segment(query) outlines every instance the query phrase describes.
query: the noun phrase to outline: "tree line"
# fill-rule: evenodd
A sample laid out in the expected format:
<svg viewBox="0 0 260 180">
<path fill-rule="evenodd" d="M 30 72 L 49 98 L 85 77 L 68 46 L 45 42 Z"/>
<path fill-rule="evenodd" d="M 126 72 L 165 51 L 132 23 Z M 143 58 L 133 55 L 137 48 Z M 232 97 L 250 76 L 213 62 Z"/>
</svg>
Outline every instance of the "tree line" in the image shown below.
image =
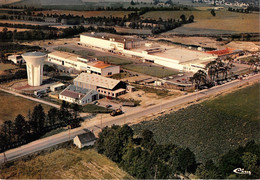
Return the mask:
<svg viewBox="0 0 260 180">
<path fill-rule="evenodd" d="M 62 38 L 71 37 L 75 35 L 79 34 L 83 32 L 101 32 L 116 33 L 116 31 L 114 28 L 110 28 L 98 27 L 96 28 L 92 26 L 88 27 L 80 26 L 74 26 L 68 28 L 57 30 L 38 30 L 24 31 L 18 32 L 14 30 L 15 31 L 8 31 L 8 28 L 4 28 L 2 32 L 0 32 L 0 41 L 4 42 L 8 41 L 19 40 L 36 40 L 53 39 Z"/>
<path fill-rule="evenodd" d="M 260 144 L 256 143 L 254 142 L 256 141 L 249 141 L 244 147 L 240 146 L 236 149 L 231 150 L 222 156 L 217 163 L 217 165 L 211 160 L 210 160 L 203 164 L 198 165 L 197 169 L 195 175 L 196 173 L 197 178 L 204 179 L 255 179 L 259 178 L 260 174 L 260 168 L 259 170 L 260 162 Z M 252 175 L 246 174 L 236 174 L 232 171 L 236 169 L 237 168 L 242 168 L 246 171 L 250 171 Z"/>
<path fill-rule="evenodd" d="M 240 8 L 235 9 L 235 8 L 230 7 L 229 6 L 228 11 L 234 12 L 245 13 L 250 13 L 249 9 L 238 9 Z"/>
<path fill-rule="evenodd" d="M 215 81 L 220 79 L 222 80 L 227 79 L 229 74 L 231 74 L 231 70 L 233 66 L 233 60 L 232 58 L 228 58 L 225 63 L 223 60 L 219 59 L 217 59 L 208 63 L 205 68 L 206 70 L 207 71 L 201 70 L 197 71 L 191 78 L 192 83 L 195 83 L 195 87 L 198 88 L 202 85 L 202 84 L 207 85 L 210 87 L 214 84 Z"/>
<path fill-rule="evenodd" d="M 28 29 L 43 30 L 57 30 L 59 29 L 55 27 L 51 27 L 46 25 L 40 26 L 42 25 L 38 25 L 22 24 L 18 24 L 2 23 L 0 21 L 0 26 L 3 27 L 9 28 L 7 27 L 14 28 L 21 28 Z"/>
<path fill-rule="evenodd" d="M 76 104 L 68 104 L 67 102 L 63 101 L 61 105 L 60 109 L 55 108 L 51 108 L 46 114 L 41 104 L 35 106 L 32 112 L 29 110 L 27 118 L 26 118 L 20 114 L 16 117 L 14 121 L 8 120 L 3 123 L 0 128 L 0 152 L 10 149 L 37 139 L 42 136 L 46 133 L 54 129 L 67 126 L 70 128 L 74 128 L 80 126 L 80 121 L 83 121 L 79 116 L 80 107 Z"/>
<path fill-rule="evenodd" d="M 158 144 L 153 138 L 153 132 L 147 129 L 142 132 L 141 136 L 136 137 L 131 127 L 127 125 L 120 126 L 114 125 L 111 127 L 105 127 L 99 134 L 99 138 L 94 145 L 97 152 L 105 155 L 110 159 L 118 164 L 125 171 L 135 178 L 142 179 L 177 179 L 179 174 L 188 175 L 191 173 L 195 174 L 197 178 L 206 179 L 235 178 L 248 178 L 250 179 L 259 177 L 260 171 L 259 172 L 260 158 L 260 145 L 252 141 L 248 142 L 244 147 L 238 147 L 237 149 L 231 150 L 220 158 L 217 165 L 211 160 L 210 160 L 203 164 L 201 163 L 197 163 L 194 153 L 188 148 L 182 148 L 173 144 Z M 233 173 L 233 170 L 240 167 L 253 173 L 250 175 L 237 175 Z"/>
</svg>

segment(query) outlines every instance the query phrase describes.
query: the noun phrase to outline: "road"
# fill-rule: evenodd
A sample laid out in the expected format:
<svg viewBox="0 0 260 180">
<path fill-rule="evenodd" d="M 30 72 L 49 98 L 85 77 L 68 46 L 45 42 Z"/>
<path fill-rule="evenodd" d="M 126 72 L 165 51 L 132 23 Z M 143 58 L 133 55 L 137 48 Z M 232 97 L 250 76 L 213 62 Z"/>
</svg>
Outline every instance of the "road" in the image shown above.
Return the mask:
<svg viewBox="0 0 260 180">
<path fill-rule="evenodd" d="M 19 96 L 33 101 L 48 105 L 53 107 L 60 108 L 60 106 L 56 104 L 50 102 L 35 98 L 21 94 L 13 91 L 4 89 L 0 87 L 0 91 L 1 91 L 12 94 L 16 96 Z"/>
<path fill-rule="evenodd" d="M 216 86 L 210 89 L 205 90 L 197 92 L 182 96 L 172 100 L 165 101 L 160 104 L 155 105 L 147 108 L 139 109 L 137 111 L 124 114 L 116 117 L 111 117 L 104 119 L 101 124 L 101 120 L 91 120 L 83 127 L 78 128 L 67 131 L 45 138 L 41 139 L 11 150 L 5 152 L 6 158 L 7 156 L 7 161 L 13 160 L 20 157 L 33 153 L 69 140 L 80 134 L 84 133 L 84 128 L 91 129 L 95 132 L 100 131 L 100 126 L 104 127 L 106 126 L 110 126 L 114 124 L 121 125 L 127 123 L 131 123 L 136 122 L 136 119 L 141 118 L 148 115 L 152 115 L 166 109 L 171 108 L 183 104 L 196 101 L 196 100 L 207 96 L 212 95 L 223 92 L 251 81 L 260 81 L 260 74 L 249 77 L 249 78 L 242 81 L 238 80 L 233 81 L 220 86 Z M 4 163 L 4 155 L 3 152 L 0 156 L 0 163 Z"/>
</svg>

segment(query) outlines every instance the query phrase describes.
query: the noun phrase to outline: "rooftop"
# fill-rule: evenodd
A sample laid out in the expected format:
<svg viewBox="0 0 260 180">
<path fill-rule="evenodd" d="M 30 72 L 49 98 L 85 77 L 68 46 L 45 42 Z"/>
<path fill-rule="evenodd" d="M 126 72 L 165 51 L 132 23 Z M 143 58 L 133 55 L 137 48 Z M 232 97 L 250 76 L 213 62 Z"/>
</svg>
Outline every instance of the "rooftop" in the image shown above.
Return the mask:
<svg viewBox="0 0 260 180">
<path fill-rule="evenodd" d="M 33 52 L 28 52 L 23 54 L 23 56 L 44 56 L 47 54 L 40 52 L 35 52 L 37 51 Z"/>
<path fill-rule="evenodd" d="M 96 140 L 96 138 L 94 134 L 90 131 L 87 132 L 79 135 L 78 134 L 79 141 L 80 139 L 81 144 L 85 144 L 90 142 Z"/>
<path fill-rule="evenodd" d="M 92 91 L 94 90 L 92 90 L 83 88 L 75 86 L 76 85 L 71 85 L 69 86 L 63 91 L 62 91 L 60 95 L 67 96 L 65 97 L 70 97 L 74 99 L 79 98 L 80 101 L 81 99 Z"/>
<path fill-rule="evenodd" d="M 49 55 L 58 57 L 71 60 L 74 61 L 79 61 L 77 60 L 78 56 L 78 55 L 71 53 L 60 51 L 54 51 L 54 52 L 47 54 Z"/>
<path fill-rule="evenodd" d="M 161 45 L 160 48 L 150 48 L 143 46 L 139 48 L 133 49 L 131 50 L 135 52 L 140 52 L 140 53 L 144 51 L 148 52 L 148 54 L 159 57 L 171 59 L 179 62 L 180 63 L 185 63 L 206 58 L 214 57 L 214 55 L 211 55 L 207 53 L 193 50 L 185 49 L 187 48 L 182 48 L 174 46 Z"/>
<path fill-rule="evenodd" d="M 226 49 L 211 51 L 209 51 L 206 53 L 218 55 L 219 56 L 233 53 L 234 51 L 234 50 L 230 48 L 226 48 Z"/>
<path fill-rule="evenodd" d="M 141 39 L 136 37 L 128 36 L 124 36 L 118 35 L 107 33 L 87 33 L 82 35 L 87 36 L 94 37 L 96 38 L 103 39 L 107 40 L 114 39 L 115 42 L 119 42 L 124 43 L 126 41 L 139 41 L 143 39 Z"/>
<path fill-rule="evenodd" d="M 102 61 L 95 61 L 87 63 L 88 65 L 94 67 L 102 69 L 112 66 L 112 65 L 106 63 Z"/>
<path fill-rule="evenodd" d="M 113 79 L 104 77 L 99 75 L 86 73 L 81 73 L 78 77 L 74 79 L 74 81 L 81 82 L 93 85 L 100 87 L 102 87 L 108 89 L 112 89 L 119 83 L 121 82 L 118 80 Z"/>
</svg>

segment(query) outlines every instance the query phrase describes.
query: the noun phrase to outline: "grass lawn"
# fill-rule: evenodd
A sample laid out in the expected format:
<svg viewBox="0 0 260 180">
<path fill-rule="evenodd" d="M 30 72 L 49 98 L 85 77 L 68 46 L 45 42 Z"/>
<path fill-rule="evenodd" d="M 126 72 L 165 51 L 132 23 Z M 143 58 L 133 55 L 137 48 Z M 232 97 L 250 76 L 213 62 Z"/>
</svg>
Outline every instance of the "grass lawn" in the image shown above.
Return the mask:
<svg viewBox="0 0 260 180">
<path fill-rule="evenodd" d="M 33 111 L 34 107 L 39 104 L 33 101 L 20 97 L 15 96 L 11 94 L 0 91 L 0 123 L 1 125 L 4 121 L 9 120 L 14 121 L 18 114 L 21 114 L 27 118 L 28 112 L 29 110 Z M 49 106 L 42 104 L 43 107 L 46 112 L 50 109 L 50 106 Z"/>
<path fill-rule="evenodd" d="M 89 113 L 110 113 L 111 111 L 112 110 L 96 105 L 92 104 L 88 104 L 85 106 L 83 106 L 82 112 Z"/>
<path fill-rule="evenodd" d="M 108 56 L 100 56 L 96 58 L 99 58 L 97 59 L 108 63 L 110 63 L 116 65 L 121 65 L 132 64 L 132 61 L 130 60 L 128 60 L 116 57 Z"/>
<path fill-rule="evenodd" d="M 0 178 L 21 179 L 85 179 L 129 179 L 130 177 L 127 173 L 122 170 L 113 162 L 106 157 L 97 153 L 94 149 L 84 150 L 80 150 L 75 147 L 70 148 L 62 148 L 52 152 L 41 155 L 34 156 L 31 158 L 27 158 L 27 160 L 21 160 L 15 161 L 12 165 L 8 167 L 4 167 L 0 168 Z"/>
<path fill-rule="evenodd" d="M 0 63 L 0 71 L 5 71 L 6 70 L 19 68 L 17 66 L 10 64 L 8 64 Z"/>
<path fill-rule="evenodd" d="M 226 10 L 216 11 L 216 17 L 212 16 L 209 10 L 205 10 L 201 11 L 173 11 L 175 12 L 169 11 L 152 11 L 147 13 L 142 16 L 145 18 L 157 18 L 161 17 L 162 19 L 166 19 L 170 18 L 179 19 L 182 14 L 184 14 L 187 18 L 191 15 L 194 15 L 195 19 L 195 22 L 190 24 L 184 25 L 184 27 L 189 28 L 211 29 L 222 30 L 230 31 L 243 32 L 254 32 L 258 33 L 259 31 L 259 13 L 248 13 L 250 14 L 242 13 L 230 12 Z"/>
<path fill-rule="evenodd" d="M 161 78 L 172 75 L 178 74 L 178 71 L 174 70 L 166 69 L 161 67 L 155 66 L 151 66 L 139 64 L 131 64 L 129 65 L 123 65 L 122 67 L 125 69 L 148 75 Z"/>
<path fill-rule="evenodd" d="M 173 143 L 183 147 L 189 147 L 195 154 L 198 162 L 204 162 L 210 159 L 217 161 L 216 160 L 230 149 L 236 148 L 240 145 L 245 145 L 248 141 L 253 140 L 259 142 L 260 136 L 260 128 L 259 124 L 260 120 L 259 109 L 259 97 L 260 83 L 248 87 L 223 96 L 220 96 L 212 100 L 206 101 L 200 104 L 190 106 L 186 108 L 158 118 L 148 122 L 143 122 L 133 126 L 137 134 L 140 134 L 143 129 L 149 129 L 154 132 L 155 138 L 157 142 L 162 144 L 169 143 Z"/>
</svg>

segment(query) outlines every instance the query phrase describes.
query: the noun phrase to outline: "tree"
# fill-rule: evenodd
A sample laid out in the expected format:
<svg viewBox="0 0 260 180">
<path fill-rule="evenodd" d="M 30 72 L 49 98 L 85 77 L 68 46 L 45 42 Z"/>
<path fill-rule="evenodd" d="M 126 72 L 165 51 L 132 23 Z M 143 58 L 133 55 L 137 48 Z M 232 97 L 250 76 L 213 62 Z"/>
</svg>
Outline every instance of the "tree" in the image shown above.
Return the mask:
<svg viewBox="0 0 260 180">
<path fill-rule="evenodd" d="M 197 89 L 201 84 L 203 81 L 205 84 L 207 76 L 207 75 L 204 71 L 200 70 L 194 74 L 192 78 L 195 82 Z"/>
<path fill-rule="evenodd" d="M 208 69 L 208 74 L 210 78 L 211 81 L 215 81 L 215 77 L 217 69 L 216 68 L 216 61 L 213 61 L 209 62 L 206 66 L 207 71 Z"/>
<path fill-rule="evenodd" d="M 186 23 L 186 18 L 184 14 L 183 13 L 180 17 L 181 21 L 184 23 Z"/>
<path fill-rule="evenodd" d="M 45 119 L 45 113 L 42 106 L 40 105 L 42 104 L 40 104 L 36 106 L 35 105 L 34 110 L 31 116 L 31 121 L 30 119 L 29 123 L 31 127 L 32 133 L 36 135 L 42 135 L 44 131 Z"/>
<path fill-rule="evenodd" d="M 257 161 L 260 159 L 257 157 L 258 156 L 250 152 L 245 152 L 242 157 L 243 165 L 245 169 L 251 171 L 253 173 L 254 173 L 257 167 Z"/>
<path fill-rule="evenodd" d="M 17 141 L 19 142 L 24 139 L 27 133 L 27 122 L 26 122 L 24 117 L 20 114 L 16 117 L 16 118 L 14 122 L 14 133 L 17 137 Z"/>
<path fill-rule="evenodd" d="M 183 173 L 190 172 L 194 172 L 196 168 L 196 163 L 195 156 L 193 152 L 191 152 L 189 148 L 184 149 L 186 150 L 181 150 L 178 154 L 178 158 L 179 170 Z"/>
<path fill-rule="evenodd" d="M 49 110 L 47 115 L 48 123 L 50 126 L 54 126 L 56 123 L 59 123 L 59 113 L 58 109 L 53 107 L 54 108 L 52 108 Z"/>
<path fill-rule="evenodd" d="M 190 15 L 192 16 L 189 16 L 189 20 L 187 20 L 191 23 L 194 22 L 194 15 Z"/>
<path fill-rule="evenodd" d="M 151 150 L 156 143 L 154 139 L 153 138 L 153 132 L 147 129 L 145 129 L 142 133 L 142 140 L 141 145 L 145 148 Z"/>
<path fill-rule="evenodd" d="M 215 10 L 213 9 L 212 8 L 211 13 L 212 16 L 216 16 Z"/>
<path fill-rule="evenodd" d="M 201 164 L 197 167 L 196 172 L 196 176 L 201 179 L 219 179 L 221 178 L 218 172 L 218 169 L 214 164 L 212 160 L 205 162 L 205 166 L 204 164 Z"/>
</svg>

